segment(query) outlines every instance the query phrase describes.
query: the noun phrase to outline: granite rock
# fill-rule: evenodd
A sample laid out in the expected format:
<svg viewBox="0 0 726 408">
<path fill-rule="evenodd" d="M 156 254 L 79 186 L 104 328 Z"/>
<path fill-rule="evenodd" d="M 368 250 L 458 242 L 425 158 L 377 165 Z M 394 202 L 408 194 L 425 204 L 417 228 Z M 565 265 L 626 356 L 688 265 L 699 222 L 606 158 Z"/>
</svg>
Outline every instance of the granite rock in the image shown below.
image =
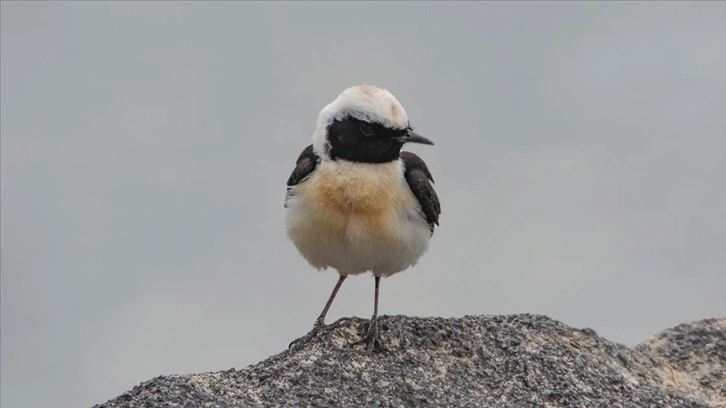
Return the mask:
<svg viewBox="0 0 726 408">
<path fill-rule="evenodd" d="M 260 406 L 367 407 L 640 407 L 726 407 L 726 319 L 710 319 L 681 325 L 662 332 L 643 343 L 631 348 L 601 338 L 592 329 L 574 329 L 543 315 L 520 314 L 504 316 L 467 316 L 460 318 L 417 318 L 402 316 L 382 316 L 379 321 L 382 339 L 388 350 L 373 353 L 353 344 L 364 335 L 368 323 L 366 319 L 344 318 L 327 327 L 317 336 L 298 343 L 291 348 L 247 368 L 198 374 L 160 376 L 145 382 L 116 398 L 94 407 L 237 407 Z"/>
</svg>

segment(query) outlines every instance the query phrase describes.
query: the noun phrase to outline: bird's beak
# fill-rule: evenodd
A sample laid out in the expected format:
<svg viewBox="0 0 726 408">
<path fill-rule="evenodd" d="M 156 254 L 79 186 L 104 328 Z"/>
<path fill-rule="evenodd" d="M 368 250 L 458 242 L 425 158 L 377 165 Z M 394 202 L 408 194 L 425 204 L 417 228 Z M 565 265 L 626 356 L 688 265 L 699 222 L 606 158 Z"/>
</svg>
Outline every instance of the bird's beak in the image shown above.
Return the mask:
<svg viewBox="0 0 726 408">
<path fill-rule="evenodd" d="M 411 131 L 407 133 L 407 135 L 402 138 L 402 142 L 405 143 L 418 143 L 423 144 L 434 145 L 434 143 L 430 140 L 412 131 Z"/>
</svg>

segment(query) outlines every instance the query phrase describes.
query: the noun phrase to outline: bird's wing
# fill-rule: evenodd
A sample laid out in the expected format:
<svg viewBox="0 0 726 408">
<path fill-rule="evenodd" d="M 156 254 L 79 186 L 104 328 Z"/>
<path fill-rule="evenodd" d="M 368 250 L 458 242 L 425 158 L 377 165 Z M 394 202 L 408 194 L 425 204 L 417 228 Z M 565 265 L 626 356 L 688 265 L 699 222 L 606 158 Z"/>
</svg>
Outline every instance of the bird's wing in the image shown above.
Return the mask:
<svg viewBox="0 0 726 408">
<path fill-rule="evenodd" d="M 440 201 L 432 185 L 433 179 L 424 161 L 419 157 L 413 153 L 404 151 L 400 155 L 404 165 L 404 176 L 412 192 L 418 201 L 420 205 L 422 212 L 430 226 L 431 232 L 433 235 L 434 225 L 438 225 L 438 219 L 441 212 Z"/>
<path fill-rule="evenodd" d="M 285 199 L 285 207 L 287 207 L 287 201 L 294 194 L 293 187 L 300 183 L 305 181 L 315 169 L 319 162 L 318 156 L 314 153 L 312 145 L 308 145 L 301 153 L 296 161 L 296 165 L 287 181 L 287 191 Z"/>
</svg>

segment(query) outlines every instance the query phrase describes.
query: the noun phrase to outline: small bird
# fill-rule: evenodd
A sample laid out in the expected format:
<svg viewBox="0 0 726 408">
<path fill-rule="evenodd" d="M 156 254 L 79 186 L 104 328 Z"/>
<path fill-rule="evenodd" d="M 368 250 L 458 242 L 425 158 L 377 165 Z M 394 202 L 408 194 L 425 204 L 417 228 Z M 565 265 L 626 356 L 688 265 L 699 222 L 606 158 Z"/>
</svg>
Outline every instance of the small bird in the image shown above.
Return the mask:
<svg viewBox="0 0 726 408">
<path fill-rule="evenodd" d="M 324 326 L 324 319 L 346 276 L 372 272 L 375 278 L 374 311 L 366 334 L 358 344 L 365 343 L 368 350 L 384 348 L 380 341 L 377 322 L 380 279 L 414 266 L 427 249 L 440 215 L 440 201 L 432 185 L 433 179 L 424 161 L 413 153 L 400 150 L 405 143 L 434 144 L 430 140 L 414 132 L 403 107 L 388 90 L 369 85 L 358 85 L 343 90 L 336 99 L 320 111 L 312 143 L 302 151 L 288 180 L 284 208 L 287 234 L 302 256 L 314 267 L 321 270 L 331 267 L 339 272 L 339 278 L 322 312 L 315 322 L 311 332 L 290 344 L 317 334 Z"/>
</svg>

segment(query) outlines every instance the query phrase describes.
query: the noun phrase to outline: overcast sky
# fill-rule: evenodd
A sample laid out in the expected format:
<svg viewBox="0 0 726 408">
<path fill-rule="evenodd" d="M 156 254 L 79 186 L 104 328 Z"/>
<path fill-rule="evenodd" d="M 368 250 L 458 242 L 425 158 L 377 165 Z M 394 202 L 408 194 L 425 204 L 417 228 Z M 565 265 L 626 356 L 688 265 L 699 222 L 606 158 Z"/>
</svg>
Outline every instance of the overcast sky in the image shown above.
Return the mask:
<svg viewBox="0 0 726 408">
<path fill-rule="evenodd" d="M 280 351 L 310 329 L 336 281 L 335 271 L 315 272 L 287 240 L 282 219 L 285 183 L 301 150 L 310 143 L 317 113 L 345 87 L 365 82 L 389 89 L 401 101 L 417 131 L 437 144 L 410 148 L 425 159 L 435 178 L 443 211 L 429 251 L 415 268 L 382 281 L 380 308 L 382 314 L 455 317 L 471 314 L 542 313 L 577 328 L 590 327 L 606 338 L 631 346 L 670 326 L 726 313 L 726 2 L 380 3 L 11 2 L 3 1 L 1 28 L 1 229 L 1 402 L 3 407 L 78 407 L 103 402 L 154 376 L 242 368 Z M 374 279 L 364 274 L 346 281 L 328 316 L 328 323 L 343 316 L 371 316 Z"/>
</svg>

